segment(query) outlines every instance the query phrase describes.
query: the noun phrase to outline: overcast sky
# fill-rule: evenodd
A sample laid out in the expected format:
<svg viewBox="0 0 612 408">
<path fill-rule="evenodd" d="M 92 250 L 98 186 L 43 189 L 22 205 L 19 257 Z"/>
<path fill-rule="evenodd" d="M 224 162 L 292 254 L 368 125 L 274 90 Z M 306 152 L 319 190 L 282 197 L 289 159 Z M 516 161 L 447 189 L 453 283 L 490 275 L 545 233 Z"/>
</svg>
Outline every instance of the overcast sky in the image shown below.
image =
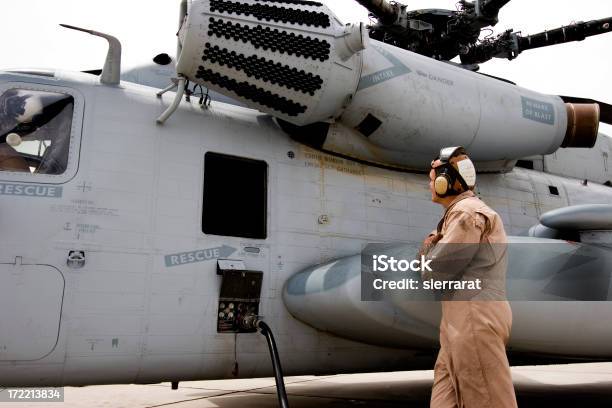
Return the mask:
<svg viewBox="0 0 612 408">
<path fill-rule="evenodd" d="M 2 0 L 0 8 L 0 68 L 32 67 L 77 70 L 101 68 L 106 51 L 106 41 L 59 27 L 58 23 L 66 23 L 109 33 L 119 38 L 123 45 L 123 62 L 125 68 L 148 62 L 157 52 L 175 53 L 179 0 L 107 0 L 103 1 L 79 0 Z M 545 93 L 592 97 L 612 104 L 612 33 L 578 42 L 525 52 L 515 61 L 497 59 L 483 64 L 481 71 L 510 79 L 519 85 Z M 494 30 L 500 32 L 510 28 L 530 34 L 578 21 L 585 21 L 612 16 L 612 0 L 513 0 L 500 12 L 500 22 Z M 366 10 L 352 0 L 324 0 L 343 22 L 368 21 Z M 429 8 L 454 8 L 456 0 L 415 0 L 403 1 L 410 9 Z M 605 126 L 604 131 L 612 135 L 612 127 Z"/>
</svg>

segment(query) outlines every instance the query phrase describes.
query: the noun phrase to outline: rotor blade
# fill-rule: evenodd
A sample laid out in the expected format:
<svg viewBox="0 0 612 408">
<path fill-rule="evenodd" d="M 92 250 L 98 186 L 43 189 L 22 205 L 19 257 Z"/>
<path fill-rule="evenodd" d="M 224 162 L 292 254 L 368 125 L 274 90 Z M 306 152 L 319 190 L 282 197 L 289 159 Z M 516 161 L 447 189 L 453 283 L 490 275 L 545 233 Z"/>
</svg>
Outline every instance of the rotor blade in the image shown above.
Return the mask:
<svg viewBox="0 0 612 408">
<path fill-rule="evenodd" d="M 561 96 L 564 102 L 575 103 L 595 103 L 599 104 L 600 108 L 600 122 L 612 125 L 612 105 L 592 99 L 569 96 Z"/>
<path fill-rule="evenodd" d="M 363 6 L 371 13 L 375 16 L 384 24 L 393 24 L 397 19 L 399 15 L 399 6 L 390 3 L 386 0 L 356 0 L 356 2 Z"/>
<path fill-rule="evenodd" d="M 612 17 L 600 19 L 586 22 L 579 22 L 569 25 L 527 36 L 518 36 L 518 51 L 522 52 L 527 50 L 576 41 L 581 41 L 589 37 L 612 32 Z"/>
<path fill-rule="evenodd" d="M 482 75 L 504 82 L 514 85 L 518 85 L 516 83 L 512 81 L 502 77 L 492 76 L 494 75 L 487 74 L 480 72 L 476 72 L 481 75 Z"/>
<path fill-rule="evenodd" d="M 505 5 L 512 0 L 488 0 L 483 2 L 481 6 L 481 12 L 488 15 L 493 16 L 497 16 L 499 12 Z"/>
</svg>

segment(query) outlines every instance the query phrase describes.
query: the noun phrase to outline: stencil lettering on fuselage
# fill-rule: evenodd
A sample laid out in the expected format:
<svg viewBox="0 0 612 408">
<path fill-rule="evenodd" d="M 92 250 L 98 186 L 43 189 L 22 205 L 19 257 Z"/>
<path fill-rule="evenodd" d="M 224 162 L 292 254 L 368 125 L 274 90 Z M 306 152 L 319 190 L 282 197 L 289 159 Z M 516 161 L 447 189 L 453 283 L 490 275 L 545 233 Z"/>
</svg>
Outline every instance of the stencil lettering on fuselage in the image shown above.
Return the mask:
<svg viewBox="0 0 612 408">
<path fill-rule="evenodd" d="M 382 55 L 394 65 L 392 67 L 361 77 L 357 91 L 362 90 L 387 81 L 408 73 L 413 72 L 403 62 L 383 48 L 375 45 L 371 46 L 378 51 Z"/>
<path fill-rule="evenodd" d="M 555 113 L 553 104 L 546 102 L 540 101 L 522 96 L 521 99 L 522 99 L 523 117 L 534 121 L 546 124 L 553 125 L 555 124 Z"/>
<path fill-rule="evenodd" d="M 7 195 L 22 196 L 44 198 L 62 198 L 63 188 L 60 186 L 32 185 L 7 183 L 0 183 L 0 195 Z"/>
<path fill-rule="evenodd" d="M 228 257 L 236 251 L 236 248 L 225 245 L 224 246 L 198 250 L 166 255 L 165 258 L 165 263 L 166 267 L 171 267 L 200 262 L 203 262 L 215 259 L 224 258 Z"/>
<path fill-rule="evenodd" d="M 70 201 L 70 204 L 56 204 L 51 206 L 51 212 L 60 213 L 84 215 L 112 217 L 117 217 L 119 214 L 119 210 L 115 208 L 99 207 L 93 200 L 86 200 L 76 199 Z"/>
<path fill-rule="evenodd" d="M 304 167 L 315 168 L 321 168 L 329 170 L 335 170 L 339 172 L 354 175 L 361 176 L 365 174 L 364 166 L 352 161 L 329 155 L 310 149 L 303 149 Z"/>
</svg>

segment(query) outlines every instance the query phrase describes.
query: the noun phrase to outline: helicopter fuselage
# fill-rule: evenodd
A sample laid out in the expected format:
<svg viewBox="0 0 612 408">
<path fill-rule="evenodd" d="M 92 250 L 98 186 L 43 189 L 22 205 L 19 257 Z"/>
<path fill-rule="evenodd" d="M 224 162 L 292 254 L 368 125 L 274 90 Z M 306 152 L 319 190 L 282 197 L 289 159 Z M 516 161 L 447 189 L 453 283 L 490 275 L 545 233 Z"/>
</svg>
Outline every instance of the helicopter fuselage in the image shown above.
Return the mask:
<svg viewBox="0 0 612 408">
<path fill-rule="evenodd" d="M 359 253 L 368 242 L 419 242 L 437 225 L 442 209 L 431 202 L 427 175 L 379 168 L 323 153 L 295 142 L 283 132 L 272 117 L 253 110 L 214 102 L 207 110 L 185 100 L 165 126 L 156 125 L 155 118 L 170 104 L 171 96 L 155 97 L 155 89 L 123 82 L 118 86 L 102 86 L 91 75 L 59 73 L 50 76 L 0 72 L 0 92 L 14 89 L 66 94 L 74 98 L 68 159 L 64 173 L 52 175 L 13 171 L 0 171 L 0 356 L 0 383 L 4 386 L 65 385 L 128 383 L 267 376 L 272 370 L 264 337 L 251 333 L 219 332 L 220 258 L 240 261 L 248 271 L 263 271 L 259 312 L 273 329 L 286 375 L 410 369 L 428 367 L 435 357 L 437 344 L 434 336 L 426 346 L 386 347 L 345 339 L 304 324 L 290 315 L 281 296 L 285 282 L 301 270 L 326 261 Z M 559 305 L 516 305 L 511 350 L 562 358 L 606 359 L 612 356 L 612 302 L 563 302 Z M 479 175 L 477 194 L 501 214 L 508 234 L 518 235 L 538 223 L 541 213 L 570 205 L 612 202 L 612 189 L 599 184 L 518 168 L 510 172 Z M 205 168 L 217 172 L 213 181 L 228 193 L 223 197 L 207 197 Z M 242 210 L 258 218 L 240 224 Z M 227 168 L 238 159 L 254 165 Z M 263 182 L 257 185 L 252 171 L 263 174 Z M 206 168 L 209 158 L 217 160 L 217 167 Z M 383 345 L 388 334 L 378 333 Z"/>
</svg>

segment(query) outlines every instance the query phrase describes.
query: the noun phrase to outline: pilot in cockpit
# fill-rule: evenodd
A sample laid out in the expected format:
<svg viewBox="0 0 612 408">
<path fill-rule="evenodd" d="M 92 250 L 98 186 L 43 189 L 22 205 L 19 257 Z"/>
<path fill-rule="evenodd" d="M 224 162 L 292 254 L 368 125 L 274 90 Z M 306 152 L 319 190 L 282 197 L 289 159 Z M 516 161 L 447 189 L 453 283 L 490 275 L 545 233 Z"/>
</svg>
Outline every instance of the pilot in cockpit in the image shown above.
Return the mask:
<svg viewBox="0 0 612 408">
<path fill-rule="evenodd" d="M 0 144 L 0 170 L 26 172 L 30 172 L 29 166 L 24 158 L 13 148 L 21 143 L 21 137 L 19 134 L 14 132 L 21 121 L 25 121 L 26 107 L 27 96 L 19 96 L 17 90 L 9 90 L 0 97 L 0 134 L 3 136 Z"/>
</svg>

